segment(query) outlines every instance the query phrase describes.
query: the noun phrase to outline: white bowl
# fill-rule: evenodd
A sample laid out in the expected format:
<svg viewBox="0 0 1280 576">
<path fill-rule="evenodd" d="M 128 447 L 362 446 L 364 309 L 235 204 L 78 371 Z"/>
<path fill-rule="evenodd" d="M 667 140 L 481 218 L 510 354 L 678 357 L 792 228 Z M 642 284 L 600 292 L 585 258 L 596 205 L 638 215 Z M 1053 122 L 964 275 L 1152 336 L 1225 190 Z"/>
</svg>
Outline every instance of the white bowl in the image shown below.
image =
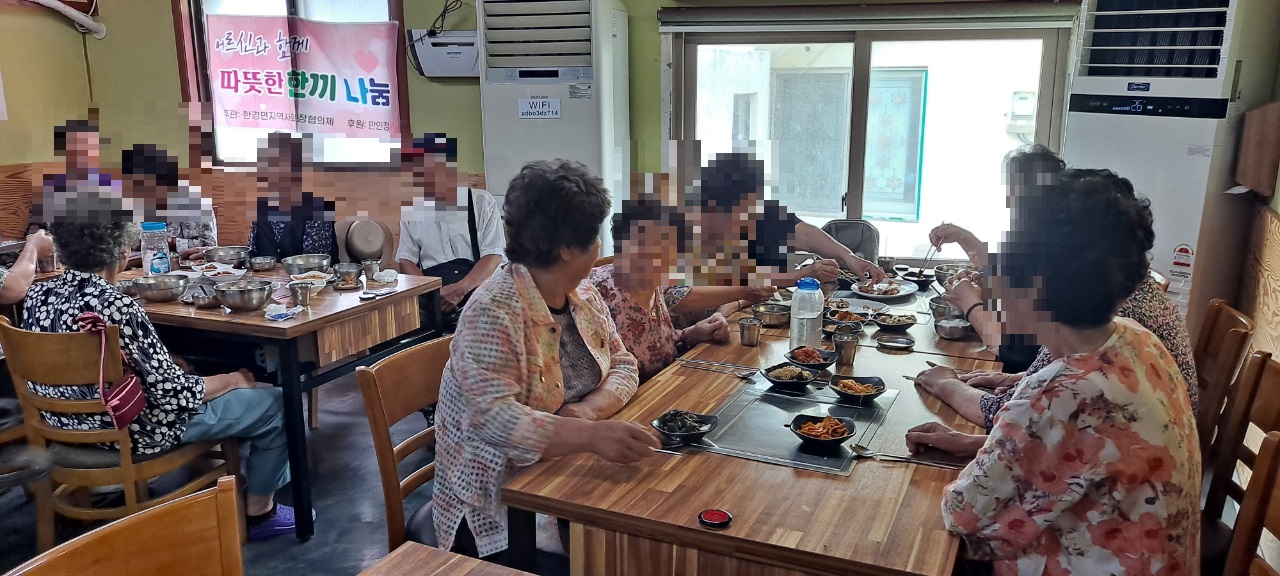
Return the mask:
<svg viewBox="0 0 1280 576">
<path fill-rule="evenodd" d="M 221 284 L 241 280 L 245 275 L 245 271 L 239 270 L 218 270 L 211 272 L 204 272 L 203 275 L 217 284 Z"/>
</svg>

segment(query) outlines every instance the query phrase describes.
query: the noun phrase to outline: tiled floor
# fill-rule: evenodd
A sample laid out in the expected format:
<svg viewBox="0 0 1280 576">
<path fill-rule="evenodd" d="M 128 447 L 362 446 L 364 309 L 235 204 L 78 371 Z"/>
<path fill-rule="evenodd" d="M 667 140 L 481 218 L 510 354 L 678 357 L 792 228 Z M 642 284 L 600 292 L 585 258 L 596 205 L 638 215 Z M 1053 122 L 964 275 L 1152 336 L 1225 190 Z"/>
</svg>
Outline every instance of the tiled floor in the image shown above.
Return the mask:
<svg viewBox="0 0 1280 576">
<path fill-rule="evenodd" d="M 291 537 L 281 537 L 268 541 L 248 544 L 244 550 L 246 573 L 252 575 L 306 574 L 311 575 L 355 575 L 387 554 L 384 506 L 369 429 L 358 387 L 353 376 L 348 376 L 322 387 L 320 427 L 309 434 L 313 495 L 318 514 L 316 534 L 309 542 L 302 543 Z M 34 506 L 26 501 L 20 489 L 0 495 L 0 572 L 6 571 L 34 555 Z M 393 438 L 398 441 L 421 429 L 424 421 L 412 415 L 393 430 Z M 66 521 L 59 521 L 58 542 L 85 531 L 89 527 Z M 414 494 L 406 508 L 413 510 L 431 496 L 429 485 Z M 406 462 L 403 471 L 424 462 Z M 283 502 L 288 502 L 288 488 L 281 491 Z M 565 568 L 557 565 L 548 571 L 553 574 Z"/>
</svg>

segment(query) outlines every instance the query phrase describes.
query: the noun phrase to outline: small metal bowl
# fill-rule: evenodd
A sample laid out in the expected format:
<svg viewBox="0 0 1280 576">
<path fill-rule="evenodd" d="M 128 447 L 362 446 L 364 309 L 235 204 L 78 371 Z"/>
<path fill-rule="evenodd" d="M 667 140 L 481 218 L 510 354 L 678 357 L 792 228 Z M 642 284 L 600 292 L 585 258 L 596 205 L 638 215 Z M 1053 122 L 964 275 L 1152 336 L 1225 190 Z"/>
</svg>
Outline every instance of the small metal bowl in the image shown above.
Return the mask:
<svg viewBox="0 0 1280 576">
<path fill-rule="evenodd" d="M 259 256 L 250 258 L 250 266 L 253 271 L 269 271 L 274 269 L 277 261 L 275 257 L 269 256 Z"/>
<path fill-rule="evenodd" d="M 762 303 L 752 306 L 753 315 L 762 321 L 763 326 L 770 327 L 789 325 L 790 317 L 791 310 L 790 306 L 779 304 Z"/>
<path fill-rule="evenodd" d="M 224 247 L 216 247 L 205 250 L 203 254 L 206 260 L 223 264 L 234 265 L 242 263 L 249 255 L 249 248 L 245 246 L 226 246 Z"/>
<path fill-rule="evenodd" d="M 121 280 L 117 282 L 116 286 L 119 291 L 127 296 L 136 297 L 137 293 L 132 280 Z"/>
<path fill-rule="evenodd" d="M 280 261 L 284 266 L 286 273 L 292 276 L 304 274 L 308 272 L 326 272 L 330 266 L 331 262 L 331 258 L 327 255 L 321 254 L 304 254 L 284 258 Z"/>
<path fill-rule="evenodd" d="M 189 279 L 185 276 L 175 275 L 154 275 L 139 277 L 133 281 L 133 288 L 140 297 L 149 302 L 158 303 L 177 301 L 184 293 L 189 283 Z"/>
<path fill-rule="evenodd" d="M 196 293 L 191 296 L 192 303 L 196 308 L 203 309 L 216 308 L 221 306 L 221 303 L 216 295 L 209 295 L 201 293 Z"/>
<path fill-rule="evenodd" d="M 963 319 L 963 312 L 944 300 L 941 296 L 935 296 L 929 300 L 929 308 L 934 318 L 939 320 L 946 319 Z"/>
<path fill-rule="evenodd" d="M 940 319 L 935 321 L 935 331 L 939 337 L 949 340 L 962 340 L 973 336 L 975 332 L 971 324 L 963 319 Z"/>
<path fill-rule="evenodd" d="M 271 281 L 255 280 L 242 280 L 215 285 L 214 289 L 218 299 L 222 305 L 233 311 L 241 312 L 259 310 L 265 306 L 274 290 L 274 285 Z"/>
</svg>

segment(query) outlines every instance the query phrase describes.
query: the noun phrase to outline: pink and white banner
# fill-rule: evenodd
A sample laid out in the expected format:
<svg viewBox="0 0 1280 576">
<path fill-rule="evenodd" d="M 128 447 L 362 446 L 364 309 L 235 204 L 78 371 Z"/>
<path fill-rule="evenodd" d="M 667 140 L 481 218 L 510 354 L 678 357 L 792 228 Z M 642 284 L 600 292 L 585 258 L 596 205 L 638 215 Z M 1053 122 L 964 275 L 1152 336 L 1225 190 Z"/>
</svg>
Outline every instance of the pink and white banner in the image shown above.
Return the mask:
<svg viewBox="0 0 1280 576">
<path fill-rule="evenodd" d="M 225 126 L 261 128 L 362 137 L 398 138 L 401 130 L 395 71 L 398 23 L 334 23 L 310 21 L 301 18 L 210 15 L 206 17 L 208 69 L 216 122 Z"/>
</svg>

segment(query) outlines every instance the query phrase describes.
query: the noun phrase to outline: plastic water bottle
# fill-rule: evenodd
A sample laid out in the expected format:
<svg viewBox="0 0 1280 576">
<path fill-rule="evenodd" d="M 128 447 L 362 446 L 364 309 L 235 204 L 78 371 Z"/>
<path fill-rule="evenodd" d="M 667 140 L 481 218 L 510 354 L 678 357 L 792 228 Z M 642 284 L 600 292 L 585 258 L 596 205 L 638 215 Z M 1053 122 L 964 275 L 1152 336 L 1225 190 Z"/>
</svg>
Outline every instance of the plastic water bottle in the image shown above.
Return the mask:
<svg viewBox="0 0 1280 576">
<path fill-rule="evenodd" d="M 153 275 L 168 274 L 171 270 L 171 264 L 168 247 L 168 236 L 166 224 L 158 222 L 148 222 L 141 225 L 142 230 L 141 239 L 142 260 L 146 275 Z"/>
<path fill-rule="evenodd" d="M 791 305 L 790 344 L 791 350 L 803 346 L 818 348 L 821 344 L 821 317 L 824 306 L 824 297 L 821 291 L 819 282 L 814 278 L 806 277 L 798 281 Z"/>
</svg>

